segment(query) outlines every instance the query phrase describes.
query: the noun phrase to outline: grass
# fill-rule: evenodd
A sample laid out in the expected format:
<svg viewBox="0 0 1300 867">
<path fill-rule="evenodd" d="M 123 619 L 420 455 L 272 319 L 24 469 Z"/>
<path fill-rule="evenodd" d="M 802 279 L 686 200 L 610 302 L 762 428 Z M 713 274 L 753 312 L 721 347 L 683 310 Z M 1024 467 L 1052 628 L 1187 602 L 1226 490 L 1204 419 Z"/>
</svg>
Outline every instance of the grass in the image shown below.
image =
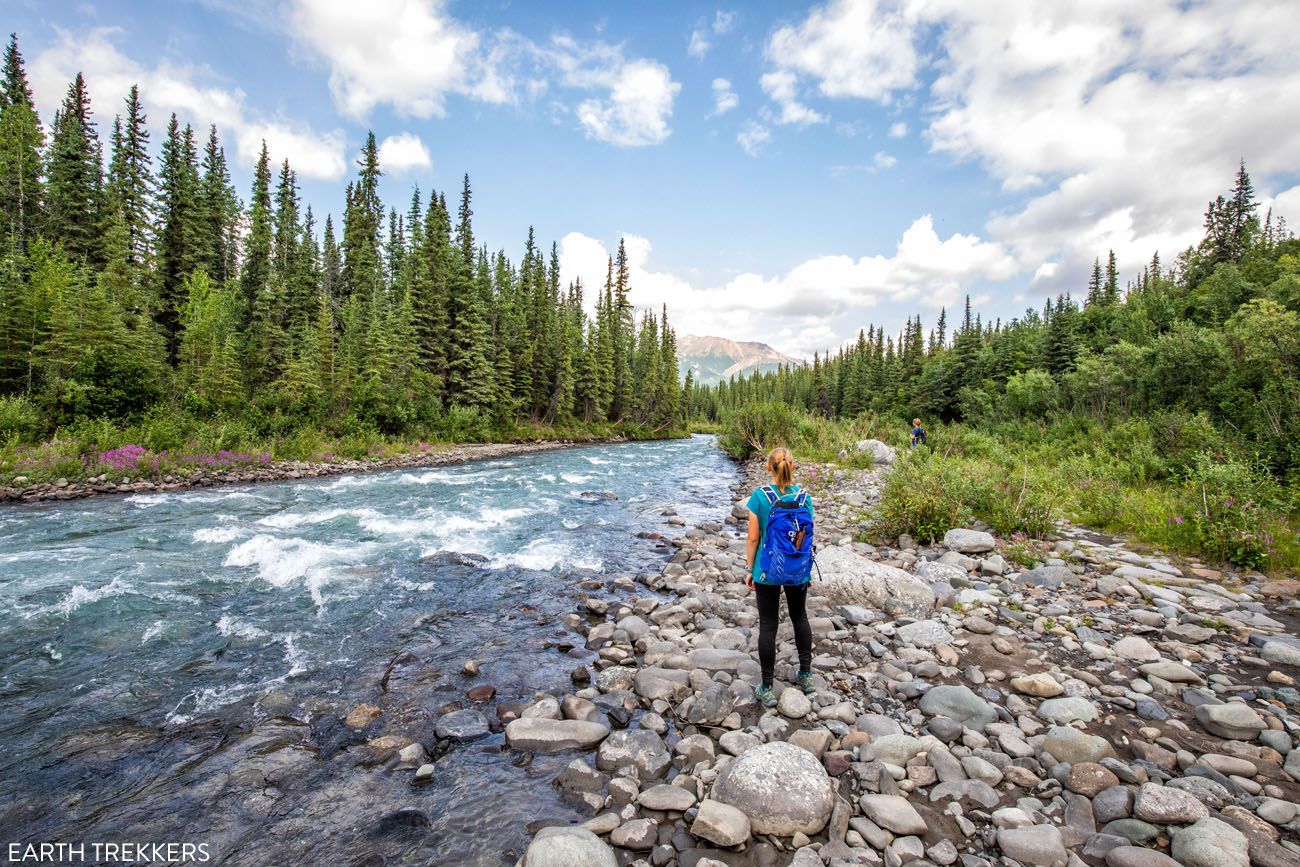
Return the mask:
<svg viewBox="0 0 1300 867">
<path fill-rule="evenodd" d="M 81 480 L 105 475 L 113 479 L 149 479 L 266 465 L 279 461 L 332 462 L 342 460 L 382 460 L 434 451 L 457 444 L 486 442 L 599 441 L 619 436 L 630 439 L 650 439 L 685 435 L 684 430 L 662 430 L 572 422 L 556 424 L 520 423 L 495 428 L 475 413 L 450 413 L 437 424 L 416 435 L 393 436 L 361 426 L 332 431 L 306 425 L 271 431 L 259 429 L 240 419 L 201 420 L 181 411 L 153 412 L 129 425 L 105 420 L 83 420 L 59 430 L 46 440 L 32 441 L 30 431 L 0 427 L 0 484 L 11 484 L 15 478 L 25 478 L 28 484 Z"/>
<path fill-rule="evenodd" d="M 851 448 L 861 438 L 878 438 L 898 449 L 899 460 L 890 472 L 866 538 L 891 538 L 905 532 L 926 543 L 940 539 L 946 530 L 981 519 L 1005 540 L 1003 557 L 1026 568 L 1048 557 L 1048 547 L 1037 540 L 1050 536 L 1062 519 L 1187 556 L 1277 574 L 1300 570 L 1300 496 L 1267 472 L 1245 443 L 1224 436 L 1201 417 L 1174 414 L 1109 423 L 1068 415 L 1048 421 L 1015 421 L 979 428 L 961 424 L 928 423 L 928 447 L 908 449 L 908 425 L 867 415 L 849 421 L 813 418 L 780 405 L 759 404 L 734 413 L 721 440 L 729 452 L 741 458 L 780 444 L 792 448 L 798 460 L 828 461 L 849 450 L 841 464 L 866 466 L 868 459 Z"/>
</svg>

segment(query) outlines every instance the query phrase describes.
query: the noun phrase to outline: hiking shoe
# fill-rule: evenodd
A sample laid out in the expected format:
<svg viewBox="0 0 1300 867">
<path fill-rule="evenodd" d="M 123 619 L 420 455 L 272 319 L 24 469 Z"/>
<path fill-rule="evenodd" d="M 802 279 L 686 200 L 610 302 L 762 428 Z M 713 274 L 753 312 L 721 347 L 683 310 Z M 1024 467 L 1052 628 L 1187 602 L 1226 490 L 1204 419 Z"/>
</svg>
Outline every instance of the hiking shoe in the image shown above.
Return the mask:
<svg viewBox="0 0 1300 867">
<path fill-rule="evenodd" d="M 756 697 L 764 707 L 769 708 L 775 707 L 778 702 L 772 686 L 760 685 L 754 688 L 754 692 Z"/>
<path fill-rule="evenodd" d="M 816 691 L 816 687 L 813 681 L 813 676 L 811 671 L 799 671 L 796 675 L 795 682 L 802 690 L 807 695 L 811 695 Z"/>
</svg>

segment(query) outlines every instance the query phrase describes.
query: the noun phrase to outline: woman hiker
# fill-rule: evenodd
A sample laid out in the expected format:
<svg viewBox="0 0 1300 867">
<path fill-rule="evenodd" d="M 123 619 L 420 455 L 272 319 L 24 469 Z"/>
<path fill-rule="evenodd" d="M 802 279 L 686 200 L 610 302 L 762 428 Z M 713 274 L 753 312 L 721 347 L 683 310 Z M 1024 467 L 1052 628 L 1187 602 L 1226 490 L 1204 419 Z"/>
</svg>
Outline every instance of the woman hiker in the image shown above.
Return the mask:
<svg viewBox="0 0 1300 867">
<path fill-rule="evenodd" d="M 811 576 L 809 571 L 802 583 L 789 583 L 805 577 L 804 569 L 811 569 L 811 529 L 812 507 L 808 496 L 792 481 L 795 467 L 790 450 L 777 447 L 769 454 L 766 465 L 773 483 L 754 489 L 746 504 L 750 512 L 748 524 L 747 559 L 750 574 L 746 580 L 747 586 L 756 592 L 759 615 L 758 646 L 762 681 L 755 689 L 755 695 L 766 708 L 778 704 L 773 685 L 780 603 L 783 589 L 798 651 L 799 665 L 794 681 L 808 695 L 815 691 L 811 670 L 812 635 L 806 612 L 806 602 Z M 760 552 L 769 552 L 767 532 L 774 505 L 779 501 L 781 510 L 791 514 L 782 516 L 781 525 L 797 544 L 793 579 L 787 574 L 768 574 L 764 569 L 765 558 L 770 568 L 779 554 L 760 557 Z M 799 515 L 793 513 L 795 505 L 806 516 L 807 538 L 803 538 L 797 530 L 791 534 L 788 528 L 799 526 Z M 806 566 L 797 551 L 806 547 Z"/>
</svg>

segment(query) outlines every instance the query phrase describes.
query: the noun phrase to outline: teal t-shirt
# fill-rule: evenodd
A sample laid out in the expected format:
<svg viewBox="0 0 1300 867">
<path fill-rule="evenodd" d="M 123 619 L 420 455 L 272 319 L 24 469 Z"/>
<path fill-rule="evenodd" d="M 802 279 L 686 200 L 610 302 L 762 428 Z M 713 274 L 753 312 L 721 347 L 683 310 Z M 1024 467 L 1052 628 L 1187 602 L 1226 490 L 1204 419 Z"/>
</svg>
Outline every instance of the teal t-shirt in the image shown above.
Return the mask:
<svg viewBox="0 0 1300 867">
<path fill-rule="evenodd" d="M 765 538 L 767 522 L 771 508 L 767 498 L 760 488 L 756 488 L 751 494 L 747 502 L 747 509 L 758 517 L 760 528 L 760 541 L 753 568 L 752 577 L 755 582 L 765 584 L 770 583 L 763 580 L 760 562 L 763 545 Z M 778 491 L 781 499 L 787 499 L 800 491 L 799 485 L 793 484 L 782 493 Z M 814 513 L 811 499 L 808 504 L 809 510 Z"/>
</svg>

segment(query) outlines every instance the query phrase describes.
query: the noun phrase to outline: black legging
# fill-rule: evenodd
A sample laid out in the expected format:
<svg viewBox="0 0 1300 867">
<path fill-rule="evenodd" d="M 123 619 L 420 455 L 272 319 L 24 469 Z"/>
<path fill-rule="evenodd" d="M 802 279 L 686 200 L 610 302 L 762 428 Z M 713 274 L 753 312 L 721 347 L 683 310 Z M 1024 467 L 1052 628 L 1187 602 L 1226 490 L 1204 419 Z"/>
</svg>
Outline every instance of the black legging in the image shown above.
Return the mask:
<svg viewBox="0 0 1300 867">
<path fill-rule="evenodd" d="M 811 671 L 812 635 L 806 612 L 807 584 L 785 587 L 755 583 L 760 625 L 758 644 L 762 681 L 763 685 L 769 686 L 773 684 L 781 592 L 784 588 L 790 619 L 794 630 L 801 671 Z"/>
</svg>

